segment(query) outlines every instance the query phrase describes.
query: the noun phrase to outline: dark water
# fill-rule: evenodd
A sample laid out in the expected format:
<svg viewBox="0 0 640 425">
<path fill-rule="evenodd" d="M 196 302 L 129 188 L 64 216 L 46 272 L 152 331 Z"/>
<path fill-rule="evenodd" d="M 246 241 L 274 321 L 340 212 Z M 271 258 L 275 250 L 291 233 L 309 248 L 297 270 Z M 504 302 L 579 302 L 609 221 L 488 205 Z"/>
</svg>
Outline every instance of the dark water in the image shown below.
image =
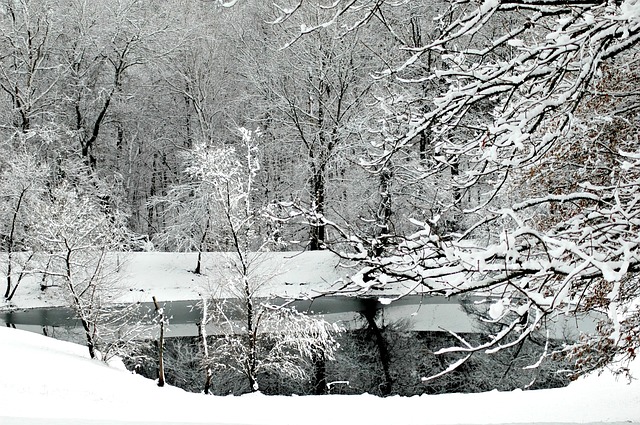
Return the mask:
<svg viewBox="0 0 640 425">
<path fill-rule="evenodd" d="M 426 297 L 418 295 L 410 295 L 394 301 L 391 305 L 383 305 L 374 298 L 359 298 L 344 296 L 332 296 L 320 297 L 313 300 L 301 300 L 269 299 L 268 303 L 275 306 L 287 305 L 295 307 L 299 312 L 316 315 L 342 315 L 350 313 L 357 314 L 367 311 L 386 310 L 391 311 L 409 307 L 410 311 L 428 310 L 428 306 L 444 306 L 459 307 L 459 300 L 454 298 L 449 299 L 441 297 Z M 80 325 L 73 310 L 67 307 L 52 307 L 50 308 L 37 308 L 0 312 L 0 322 L 12 325 L 49 326 L 56 327 L 75 327 Z M 175 325 L 195 324 L 201 321 L 201 308 L 198 300 L 161 302 L 165 315 L 169 320 L 170 324 Z M 228 318 L 232 320 L 241 318 L 240 312 L 241 308 L 238 300 L 226 300 L 221 302 L 221 307 Z M 154 303 L 139 303 L 137 316 L 140 320 L 154 315 Z M 268 302 L 264 300 L 255 300 L 255 303 Z"/>
<path fill-rule="evenodd" d="M 313 300 L 301 300 L 269 299 L 268 304 L 276 306 L 289 305 L 306 314 L 321 315 L 330 323 L 339 323 L 347 328 L 357 327 L 359 319 L 361 324 L 363 312 L 377 312 L 378 316 L 387 323 L 398 321 L 405 321 L 407 330 L 430 331 L 478 332 L 478 323 L 476 318 L 468 314 L 461 308 L 462 304 L 472 304 L 480 298 L 459 298 L 429 297 L 418 295 L 410 295 L 394 301 L 390 304 L 382 304 L 375 298 L 360 298 L 345 296 L 330 296 L 320 297 Z M 38 331 L 44 327 L 63 328 L 79 328 L 80 324 L 72 309 L 63 307 L 52 307 L 0 312 L 0 326 L 7 325 Z M 197 336 L 198 332 L 197 324 L 202 320 L 200 304 L 198 300 L 161 302 L 172 336 Z M 561 337 L 576 335 L 580 332 L 593 332 L 596 322 L 594 318 L 586 317 L 579 320 L 569 317 L 561 318 L 547 325 L 552 336 Z M 243 318 L 240 300 L 219 300 L 219 307 L 227 320 L 239 320 Z M 151 321 L 155 316 L 154 303 L 140 303 L 134 315 L 128 317 L 130 321 Z M 211 332 L 215 332 L 215 323 L 211 323 Z M 254 300 L 255 304 L 268 301 L 264 300 Z"/>
</svg>

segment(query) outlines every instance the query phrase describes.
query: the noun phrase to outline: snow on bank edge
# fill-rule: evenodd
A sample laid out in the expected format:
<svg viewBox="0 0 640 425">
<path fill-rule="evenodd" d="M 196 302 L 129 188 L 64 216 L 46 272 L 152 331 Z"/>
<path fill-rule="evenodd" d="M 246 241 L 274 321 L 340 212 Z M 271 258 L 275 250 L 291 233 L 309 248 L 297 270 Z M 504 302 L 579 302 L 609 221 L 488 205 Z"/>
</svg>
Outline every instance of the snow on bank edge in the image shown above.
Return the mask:
<svg viewBox="0 0 640 425">
<path fill-rule="evenodd" d="M 131 423 L 155 422 L 282 425 L 291 424 L 365 424 L 369 425 L 534 423 L 549 422 L 579 423 L 594 422 L 640 422 L 640 385 L 636 382 L 629 384 L 606 373 L 580 380 L 563 389 L 533 391 L 493 392 L 478 394 L 453 394 L 434 396 L 379 398 L 371 395 L 353 396 L 331 396 L 277 397 L 252 394 L 239 397 L 215 397 L 188 393 L 172 387 L 158 388 L 153 381 L 87 358 L 85 347 L 14 329 L 0 328 L 0 424 L 8 423 L 9 418 L 35 418 L 116 421 Z"/>
</svg>

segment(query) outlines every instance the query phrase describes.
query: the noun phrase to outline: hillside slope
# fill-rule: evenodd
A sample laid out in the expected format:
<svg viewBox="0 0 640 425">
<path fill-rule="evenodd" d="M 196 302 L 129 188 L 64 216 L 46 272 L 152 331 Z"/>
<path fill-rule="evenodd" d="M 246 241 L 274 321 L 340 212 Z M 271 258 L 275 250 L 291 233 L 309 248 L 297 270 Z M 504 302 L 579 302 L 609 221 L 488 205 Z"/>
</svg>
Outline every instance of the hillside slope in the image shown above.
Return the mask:
<svg viewBox="0 0 640 425">
<path fill-rule="evenodd" d="M 525 392 L 521 391 L 410 397 L 338 396 L 270 397 L 259 394 L 219 397 L 188 393 L 172 387 L 158 388 L 153 382 L 119 368 L 86 358 L 85 347 L 14 329 L 0 328 L 0 424 L 9 424 L 133 424 L 153 423 L 157 424 L 192 423 L 278 425 L 297 424 L 314 425 L 365 424 L 369 425 L 450 424 L 561 423 L 640 422 L 640 386 L 635 380 L 630 385 L 605 373 L 579 380 L 566 388 Z"/>
</svg>

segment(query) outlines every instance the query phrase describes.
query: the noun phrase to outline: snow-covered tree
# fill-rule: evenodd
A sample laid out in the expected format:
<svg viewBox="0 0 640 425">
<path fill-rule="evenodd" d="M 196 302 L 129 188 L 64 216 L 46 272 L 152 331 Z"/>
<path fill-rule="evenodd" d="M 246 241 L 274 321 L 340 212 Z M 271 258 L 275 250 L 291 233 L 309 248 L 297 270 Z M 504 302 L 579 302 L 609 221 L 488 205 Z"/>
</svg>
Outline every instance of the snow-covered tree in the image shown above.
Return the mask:
<svg viewBox="0 0 640 425">
<path fill-rule="evenodd" d="M 54 107 L 53 93 L 62 73 L 55 63 L 55 57 L 51 53 L 54 48 L 55 39 L 59 36 L 59 28 L 57 28 L 53 2 L 38 2 L 27 0 L 7 1 L 0 8 L 0 46 L 4 53 L 0 59 L 0 93 L 9 100 L 7 112 L 3 112 L 3 126 L 23 132 L 27 131 L 38 121 L 49 118 Z"/>
<path fill-rule="evenodd" d="M 200 254 L 205 251 L 220 250 L 225 251 L 238 249 L 245 250 L 257 250 L 261 247 L 255 243 L 256 233 L 254 228 L 256 213 L 252 209 L 250 197 L 252 192 L 256 174 L 259 169 L 255 137 L 260 135 L 243 128 L 241 132 L 245 143 L 241 149 L 246 156 L 244 162 L 240 160 L 240 153 L 233 146 L 213 147 L 206 143 L 198 143 L 188 152 L 185 171 L 187 182 L 171 186 L 166 196 L 156 198 L 153 202 L 163 204 L 164 218 L 166 222 L 163 233 L 156 235 L 154 241 L 159 247 L 181 250 L 195 250 Z M 201 254 L 193 272 L 201 274 Z M 242 235 L 238 234 L 242 230 L 246 231 Z"/>
<path fill-rule="evenodd" d="M 237 280 L 224 282 L 225 289 L 239 297 L 237 302 L 230 300 L 218 305 L 213 317 L 217 321 L 218 335 L 208 337 L 210 362 L 207 366 L 219 372 L 226 370 L 241 377 L 246 380 L 245 390 L 256 391 L 260 389 L 260 376 L 266 374 L 286 377 L 302 381 L 309 379 L 308 372 L 318 357 L 328 360 L 332 359 L 338 347 L 335 336 L 339 329 L 323 320 L 308 315 L 264 297 L 260 297 L 258 291 L 265 276 L 238 276 Z M 323 390 L 327 383 L 322 381 Z"/>
<path fill-rule="evenodd" d="M 354 278 L 354 285 L 365 290 L 375 284 L 411 281 L 430 293 L 447 296 L 472 292 L 499 299 L 492 308 L 494 320 L 503 323 L 502 330 L 479 346 L 460 339 L 460 346 L 440 351 L 462 355 L 448 370 L 455 368 L 477 351 L 494 351 L 519 344 L 554 316 L 601 312 L 599 335 L 588 337 L 567 350 L 578 356 L 579 373 L 617 361 L 633 359 L 638 348 L 637 327 L 640 317 L 637 301 L 640 290 L 636 275 L 640 262 L 637 216 L 640 170 L 637 128 L 638 124 L 637 59 L 640 36 L 640 5 L 635 1 L 563 1 L 489 0 L 481 2 L 451 2 L 443 14 L 434 18 L 441 21 L 440 33 L 416 46 L 406 46 L 410 58 L 387 67 L 379 77 L 406 84 L 443 78 L 447 83 L 423 113 L 406 122 L 407 130 L 387 138 L 378 156 L 366 160 L 373 170 L 379 170 L 414 147 L 426 133 L 433 150 L 426 166 L 406 171 L 423 182 L 455 166 L 451 188 L 460 192 L 441 207 L 460 214 L 456 230 L 438 226 L 438 216 L 415 222 L 416 232 L 388 239 L 382 256 L 371 255 L 371 241 L 352 234 L 352 229 L 343 228 L 365 266 Z M 355 9 L 350 2 L 335 2 L 335 17 L 367 10 L 369 16 L 380 17 L 391 2 L 359 2 Z M 415 68 L 430 54 L 437 54 L 444 62 L 433 70 Z M 320 25 L 302 28 L 302 34 L 322 30 Z"/>
<path fill-rule="evenodd" d="M 126 344 L 138 328 L 136 321 L 130 321 L 135 313 L 135 307 L 116 309 L 113 304 L 119 294 L 115 273 L 119 260 L 109 253 L 120 251 L 127 245 L 126 216 L 103 202 L 104 196 L 99 196 L 102 191 L 113 192 L 113 188 L 96 179 L 90 172 L 89 167 L 78 162 L 74 166 L 66 167 L 66 179 L 49 188 L 45 201 L 41 204 L 34 221 L 32 248 L 37 253 L 41 266 L 40 271 L 50 290 L 60 291 L 68 302 L 80 321 L 91 358 L 99 357 L 99 351 L 105 358 L 118 352 L 119 347 Z"/>
<path fill-rule="evenodd" d="M 212 304 L 202 311 L 210 311 L 201 324 L 203 331 L 210 320 L 218 329 L 218 336 L 208 338 L 204 332 L 202 344 L 207 344 L 205 369 L 219 367 L 228 368 L 245 377 L 250 391 L 259 391 L 258 377 L 261 373 L 272 372 L 301 378 L 304 374 L 303 362 L 319 353 L 331 357 L 337 346 L 333 336 L 334 328 L 323 320 L 307 316 L 286 305 L 277 305 L 263 289 L 278 272 L 265 263 L 264 251 L 268 248 L 269 240 L 263 238 L 257 230 L 261 217 L 259 208 L 254 207 L 252 198 L 256 176 L 259 169 L 257 140 L 260 134 L 241 128 L 243 144 L 236 149 L 232 147 L 215 148 L 201 147 L 195 149 L 195 161 L 189 170 L 203 182 L 207 183 L 209 194 L 208 208 L 215 212 L 215 226 L 219 236 L 224 235 L 224 239 L 218 239 L 216 248 L 220 251 L 227 251 L 224 262 L 213 266 L 218 270 L 210 270 L 216 278 L 211 281 L 211 299 L 203 301 Z M 220 302 L 221 297 L 228 301 Z"/>
<path fill-rule="evenodd" d="M 281 26 L 262 26 L 252 34 L 253 49 L 240 50 L 239 55 L 246 65 L 255 117 L 264 133 L 264 160 L 259 182 L 269 201 L 288 201 L 322 215 L 356 219 L 370 188 L 366 175 L 353 158 L 365 152 L 368 134 L 360 133 L 359 127 L 366 114 L 373 82 L 368 76 L 377 62 L 369 44 L 375 44 L 375 32 L 351 33 L 340 39 L 337 29 L 311 34 L 284 48 L 280 48 L 290 40 L 288 32 L 309 20 L 315 21 L 322 20 L 323 10 L 314 3 L 306 3 L 299 16 Z M 322 221 L 307 220 L 285 229 L 285 238 L 298 241 L 311 250 L 325 249 L 335 241 Z M 264 12 L 267 16 L 274 13 L 272 7 Z"/>
<path fill-rule="evenodd" d="M 10 302 L 24 278 L 33 274 L 35 270 L 34 234 L 33 230 L 37 214 L 33 213 L 43 205 L 47 168 L 38 163 L 37 157 L 27 151 L 19 152 L 11 151 L 15 146 L 11 143 L 7 143 L 3 148 L 5 162 L 0 165 L 1 172 L 0 177 L 0 213 L 2 217 L 2 226 L 0 231 L 2 239 L 2 249 L 7 255 L 2 257 L 6 279 L 6 288 L 3 297 Z M 25 135 L 21 132 L 19 137 Z"/>
</svg>

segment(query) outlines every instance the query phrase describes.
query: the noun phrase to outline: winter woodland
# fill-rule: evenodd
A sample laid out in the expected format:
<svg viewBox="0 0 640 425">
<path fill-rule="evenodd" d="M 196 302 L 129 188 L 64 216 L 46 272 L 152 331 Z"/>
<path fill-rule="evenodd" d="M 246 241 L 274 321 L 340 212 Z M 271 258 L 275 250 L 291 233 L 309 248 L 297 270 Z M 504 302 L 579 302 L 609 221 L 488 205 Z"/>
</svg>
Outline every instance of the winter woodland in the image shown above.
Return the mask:
<svg viewBox="0 0 640 425">
<path fill-rule="evenodd" d="M 640 100 L 640 1 L 632 0 L 287 0 L 265 1 L 4 0 L 0 6 L 0 197 L 3 309 L 18 307 L 11 300 L 28 285 L 39 285 L 42 292 L 60 290 L 79 319 L 90 355 L 156 356 L 135 337 L 137 326 L 121 326 L 135 306 L 113 313 L 113 267 L 108 254 L 129 251 L 226 252 L 233 277 L 202 296 L 202 325 L 214 321 L 229 325 L 218 336 L 202 334 L 188 349 L 173 341 L 174 354 L 190 358 L 183 372 L 196 374 L 206 393 L 225 370 L 244 382 L 228 392 L 262 391 L 259 380 L 290 379 L 289 393 L 300 379 L 315 379 L 312 392 L 327 393 L 326 370 L 345 348 L 359 353 L 358 342 L 345 342 L 330 323 L 257 298 L 257 291 L 267 278 L 253 272 L 262 252 L 330 250 L 354 266 L 350 280 L 329 295 L 367 296 L 395 283 L 437 297 L 474 296 L 487 301 L 472 307 L 488 328 L 482 336 L 444 333 L 431 365 L 411 371 L 422 390 L 456 373 L 485 354 L 508 355 L 511 366 L 531 340 L 539 344 L 535 355 L 517 368 L 541 369 L 549 362 L 572 378 L 607 366 L 622 374 L 640 346 L 640 150 L 638 135 Z M 400 378 L 389 366 L 391 357 L 423 357 L 423 349 L 406 339 L 402 329 L 381 329 L 375 317 L 362 317 L 378 363 L 378 393 L 388 396 Z M 596 331 L 569 342 L 547 341 L 539 329 L 559 317 L 580 317 L 588 313 L 599 317 Z M 216 291 L 234 294 L 243 321 L 239 326 L 211 301 Z M 357 371 L 357 357 L 351 358 L 339 371 Z M 159 307 L 151 323 L 156 327 L 166 319 Z M 192 273 L 206 274 L 199 260 Z"/>
</svg>

